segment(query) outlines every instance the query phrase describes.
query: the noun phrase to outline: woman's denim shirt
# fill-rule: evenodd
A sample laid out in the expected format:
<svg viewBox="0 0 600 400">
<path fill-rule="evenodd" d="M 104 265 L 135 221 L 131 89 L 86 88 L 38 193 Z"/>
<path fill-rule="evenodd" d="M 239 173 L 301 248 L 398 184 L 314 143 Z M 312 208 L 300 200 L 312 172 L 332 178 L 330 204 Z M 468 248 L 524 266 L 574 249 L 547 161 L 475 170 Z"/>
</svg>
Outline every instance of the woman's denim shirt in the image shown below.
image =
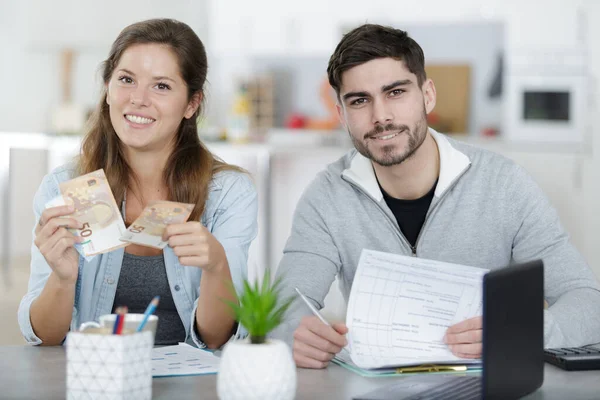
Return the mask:
<svg viewBox="0 0 600 400">
<path fill-rule="evenodd" d="M 201 222 L 224 247 L 236 292 L 240 293 L 243 281 L 247 276 L 247 262 L 249 247 L 257 234 L 257 194 L 253 183 L 248 175 L 235 171 L 223 171 L 216 174 L 209 185 L 209 192 Z M 123 258 L 124 248 L 96 256 L 89 262 L 79 256 L 79 271 L 70 330 L 75 331 L 81 323 L 89 321 L 98 321 L 100 316 L 111 313 Z M 167 245 L 163 252 L 167 276 L 175 304 L 186 331 L 186 342 L 192 342 L 200 348 L 206 347 L 197 334 L 195 327 L 195 317 L 199 294 L 202 269 L 197 267 L 181 266 L 171 247 Z M 31 270 L 27 293 L 21 301 L 18 312 L 18 320 L 22 334 L 28 343 L 38 345 L 43 342 L 34 333 L 30 319 L 30 305 L 40 294 L 52 270 L 36 246 L 32 243 L 31 254 Z M 34 211 L 37 224 L 47 202 L 60 195 L 59 183 L 75 177 L 75 164 L 68 164 L 54 170 L 44 178 L 34 198 Z M 232 339 L 245 337 L 248 333 L 239 325 Z"/>
</svg>

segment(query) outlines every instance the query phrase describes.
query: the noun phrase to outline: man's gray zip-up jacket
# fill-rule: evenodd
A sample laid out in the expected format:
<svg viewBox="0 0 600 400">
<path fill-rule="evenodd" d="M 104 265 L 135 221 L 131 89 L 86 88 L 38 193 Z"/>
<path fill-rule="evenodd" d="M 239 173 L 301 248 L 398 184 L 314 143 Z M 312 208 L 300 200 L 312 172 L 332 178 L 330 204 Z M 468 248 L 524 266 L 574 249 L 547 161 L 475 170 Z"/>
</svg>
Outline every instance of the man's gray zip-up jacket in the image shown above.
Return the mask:
<svg viewBox="0 0 600 400">
<path fill-rule="evenodd" d="M 439 149 L 440 173 L 434 196 L 415 246 L 411 246 L 401 232 L 394 216 L 384 200 L 370 160 L 353 150 L 321 172 L 305 190 L 295 210 L 291 235 L 287 241 L 277 275 L 282 278 L 282 297 L 292 296 L 296 286 L 320 309 L 335 277 L 339 275 L 340 289 L 347 303 L 360 254 L 363 248 L 496 270 L 513 263 L 542 259 L 544 263 L 545 296 L 550 308 L 544 311 L 545 347 L 577 346 L 600 342 L 600 284 L 581 255 L 570 242 L 556 211 L 535 181 L 520 166 L 503 156 L 456 141 L 430 129 Z M 312 313 L 301 301 L 294 301 L 284 323 L 270 335 L 292 344 L 292 335 L 302 317 Z"/>
</svg>

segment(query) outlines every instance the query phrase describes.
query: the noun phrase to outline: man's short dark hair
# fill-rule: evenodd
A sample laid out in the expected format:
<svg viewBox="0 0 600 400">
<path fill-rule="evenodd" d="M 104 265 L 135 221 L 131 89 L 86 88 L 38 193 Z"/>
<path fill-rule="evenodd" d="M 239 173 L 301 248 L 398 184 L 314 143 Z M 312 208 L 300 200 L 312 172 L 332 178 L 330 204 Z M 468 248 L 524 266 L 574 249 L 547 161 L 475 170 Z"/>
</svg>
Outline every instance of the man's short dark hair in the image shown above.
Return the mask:
<svg viewBox="0 0 600 400">
<path fill-rule="evenodd" d="M 415 40 L 408 36 L 407 32 L 390 27 L 374 24 L 364 24 L 345 34 L 330 58 L 327 70 L 329 82 L 339 97 L 341 85 L 341 77 L 344 72 L 354 67 L 378 58 L 391 58 L 403 61 L 410 72 L 416 75 L 419 87 L 426 81 L 423 50 Z"/>
</svg>

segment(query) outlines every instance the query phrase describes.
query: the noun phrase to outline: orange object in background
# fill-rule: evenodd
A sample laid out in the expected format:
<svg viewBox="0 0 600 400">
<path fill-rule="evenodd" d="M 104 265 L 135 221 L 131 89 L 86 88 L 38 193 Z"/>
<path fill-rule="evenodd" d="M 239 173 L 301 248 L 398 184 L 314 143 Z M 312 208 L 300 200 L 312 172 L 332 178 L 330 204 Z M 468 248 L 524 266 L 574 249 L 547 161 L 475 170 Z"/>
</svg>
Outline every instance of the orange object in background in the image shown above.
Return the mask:
<svg viewBox="0 0 600 400">
<path fill-rule="evenodd" d="M 335 130 L 340 124 L 336 107 L 336 102 L 335 93 L 326 78 L 321 82 L 319 93 L 320 97 L 326 108 L 328 116 L 327 118 L 306 118 L 304 126 L 305 129 L 322 130 Z"/>
<path fill-rule="evenodd" d="M 439 123 L 440 119 L 439 115 L 436 112 L 432 111 L 427 116 L 427 120 L 428 124 L 433 125 Z"/>
</svg>

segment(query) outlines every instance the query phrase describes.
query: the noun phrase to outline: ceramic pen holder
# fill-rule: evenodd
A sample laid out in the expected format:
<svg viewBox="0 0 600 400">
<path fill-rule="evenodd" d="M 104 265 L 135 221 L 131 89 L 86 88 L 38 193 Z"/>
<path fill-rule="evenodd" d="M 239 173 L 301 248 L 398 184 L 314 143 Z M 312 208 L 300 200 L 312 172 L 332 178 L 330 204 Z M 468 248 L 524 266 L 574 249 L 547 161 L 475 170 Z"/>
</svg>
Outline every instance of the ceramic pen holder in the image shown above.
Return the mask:
<svg viewBox="0 0 600 400">
<path fill-rule="evenodd" d="M 112 334 L 111 330 L 106 328 L 94 328 L 79 332 L 68 332 L 66 344 L 67 360 L 67 399 L 151 399 L 152 393 L 152 366 L 151 362 L 153 343 L 153 336 L 151 331 L 134 332 L 126 331 L 119 335 Z"/>
</svg>

